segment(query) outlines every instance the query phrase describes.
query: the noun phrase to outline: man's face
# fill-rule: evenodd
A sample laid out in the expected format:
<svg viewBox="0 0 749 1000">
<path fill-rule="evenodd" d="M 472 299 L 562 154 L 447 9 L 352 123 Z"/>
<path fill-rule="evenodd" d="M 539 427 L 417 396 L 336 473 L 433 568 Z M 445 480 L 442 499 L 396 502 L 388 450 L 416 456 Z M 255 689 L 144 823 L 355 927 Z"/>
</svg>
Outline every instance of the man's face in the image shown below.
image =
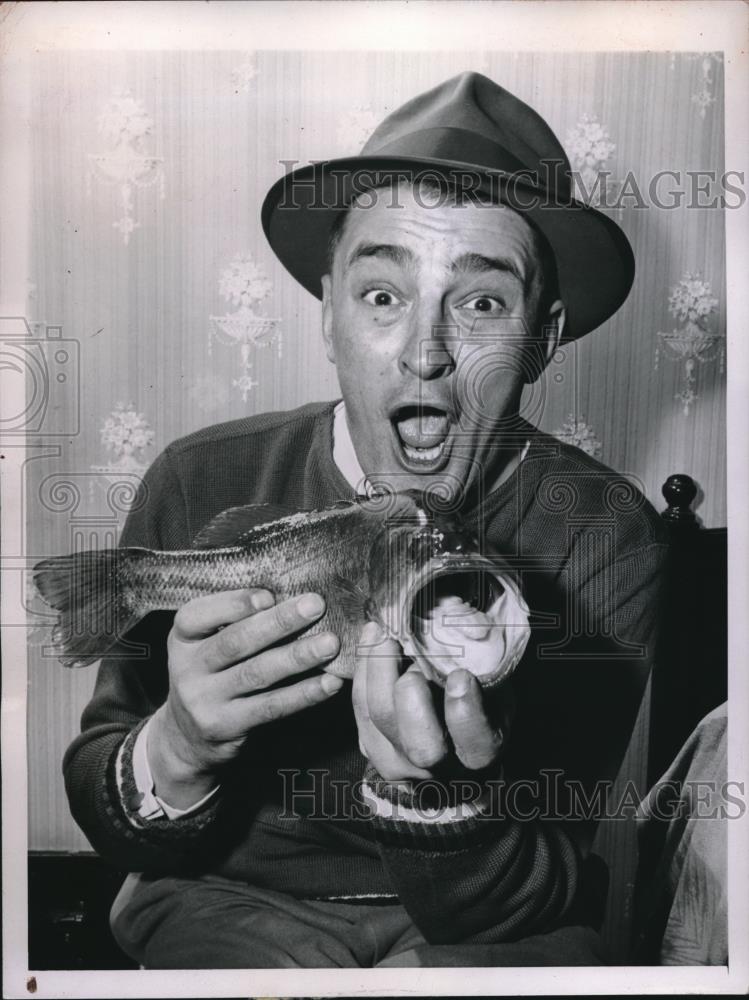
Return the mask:
<svg viewBox="0 0 749 1000">
<path fill-rule="evenodd" d="M 508 431 L 519 408 L 523 385 L 535 376 L 529 372 L 530 344 L 551 317 L 558 317 L 562 304 L 557 302 L 541 316 L 542 282 L 536 239 L 530 226 L 515 212 L 498 205 L 456 205 L 433 192 L 430 196 L 402 186 L 396 196 L 388 188 L 369 193 L 350 209 L 336 250 L 331 274 L 323 279 L 323 328 L 329 359 L 336 364 L 352 439 L 361 466 L 369 478 L 398 489 L 427 489 L 441 483 L 451 497 L 477 485 L 483 469 L 492 482 L 518 444 Z"/>
</svg>

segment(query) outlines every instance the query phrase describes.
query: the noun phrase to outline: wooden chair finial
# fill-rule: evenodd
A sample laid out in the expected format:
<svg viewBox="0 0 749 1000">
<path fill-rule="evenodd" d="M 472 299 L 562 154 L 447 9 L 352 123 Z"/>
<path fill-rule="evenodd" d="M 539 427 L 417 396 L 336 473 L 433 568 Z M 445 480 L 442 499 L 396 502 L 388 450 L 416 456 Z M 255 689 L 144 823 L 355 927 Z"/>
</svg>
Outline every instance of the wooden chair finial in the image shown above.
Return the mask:
<svg viewBox="0 0 749 1000">
<path fill-rule="evenodd" d="M 668 506 L 661 514 L 662 518 L 671 523 L 686 526 L 697 526 L 696 516 L 690 507 L 697 495 L 697 487 L 693 479 L 685 474 L 675 474 L 668 477 L 662 487 L 662 493 L 667 502 Z"/>
</svg>

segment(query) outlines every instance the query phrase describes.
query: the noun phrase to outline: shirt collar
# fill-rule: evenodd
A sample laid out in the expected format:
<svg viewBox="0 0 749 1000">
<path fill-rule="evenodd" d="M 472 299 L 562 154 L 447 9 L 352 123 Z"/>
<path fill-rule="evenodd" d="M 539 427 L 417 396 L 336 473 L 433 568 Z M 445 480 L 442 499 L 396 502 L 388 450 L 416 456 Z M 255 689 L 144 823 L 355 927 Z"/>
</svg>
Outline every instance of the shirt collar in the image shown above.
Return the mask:
<svg viewBox="0 0 749 1000">
<path fill-rule="evenodd" d="M 333 458 L 336 465 L 346 480 L 357 494 L 370 495 L 371 488 L 358 460 L 350 434 L 346 417 L 345 405 L 342 399 L 335 407 L 333 413 Z"/>
</svg>

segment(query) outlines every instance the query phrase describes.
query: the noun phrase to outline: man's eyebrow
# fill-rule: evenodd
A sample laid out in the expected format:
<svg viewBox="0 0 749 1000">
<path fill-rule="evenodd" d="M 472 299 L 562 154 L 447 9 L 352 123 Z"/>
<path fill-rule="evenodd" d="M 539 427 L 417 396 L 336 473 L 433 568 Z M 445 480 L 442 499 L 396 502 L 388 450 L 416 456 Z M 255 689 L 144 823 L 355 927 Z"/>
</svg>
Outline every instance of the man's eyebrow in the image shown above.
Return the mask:
<svg viewBox="0 0 749 1000">
<path fill-rule="evenodd" d="M 386 259 L 402 267 L 412 264 L 414 260 L 413 252 L 406 247 L 392 244 L 365 243 L 358 244 L 349 256 L 347 266 L 351 266 L 360 259 L 378 257 Z"/>
<path fill-rule="evenodd" d="M 491 257 L 473 252 L 469 252 L 462 255 L 452 262 L 451 267 L 452 272 L 465 271 L 470 271 L 482 273 L 493 271 L 510 272 L 521 284 L 525 284 L 525 278 L 514 261 L 510 258 L 504 257 Z"/>
</svg>

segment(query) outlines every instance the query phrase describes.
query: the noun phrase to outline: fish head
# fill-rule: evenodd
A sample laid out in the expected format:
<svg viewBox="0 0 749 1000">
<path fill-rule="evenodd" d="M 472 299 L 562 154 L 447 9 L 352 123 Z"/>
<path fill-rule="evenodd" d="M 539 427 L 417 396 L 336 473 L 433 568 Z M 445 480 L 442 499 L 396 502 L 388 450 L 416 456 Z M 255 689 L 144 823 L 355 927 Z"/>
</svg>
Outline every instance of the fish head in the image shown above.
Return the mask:
<svg viewBox="0 0 749 1000">
<path fill-rule="evenodd" d="M 530 636 L 529 611 L 513 571 L 498 554 L 485 552 L 478 539 L 453 512 L 443 513 L 432 510 L 411 490 L 408 495 L 399 494 L 370 550 L 369 568 L 370 613 L 401 646 L 405 655 L 411 658 L 429 679 L 443 686 L 449 673 L 460 668 L 471 671 L 483 686 L 494 686 L 508 677 L 521 659 Z"/>
</svg>

